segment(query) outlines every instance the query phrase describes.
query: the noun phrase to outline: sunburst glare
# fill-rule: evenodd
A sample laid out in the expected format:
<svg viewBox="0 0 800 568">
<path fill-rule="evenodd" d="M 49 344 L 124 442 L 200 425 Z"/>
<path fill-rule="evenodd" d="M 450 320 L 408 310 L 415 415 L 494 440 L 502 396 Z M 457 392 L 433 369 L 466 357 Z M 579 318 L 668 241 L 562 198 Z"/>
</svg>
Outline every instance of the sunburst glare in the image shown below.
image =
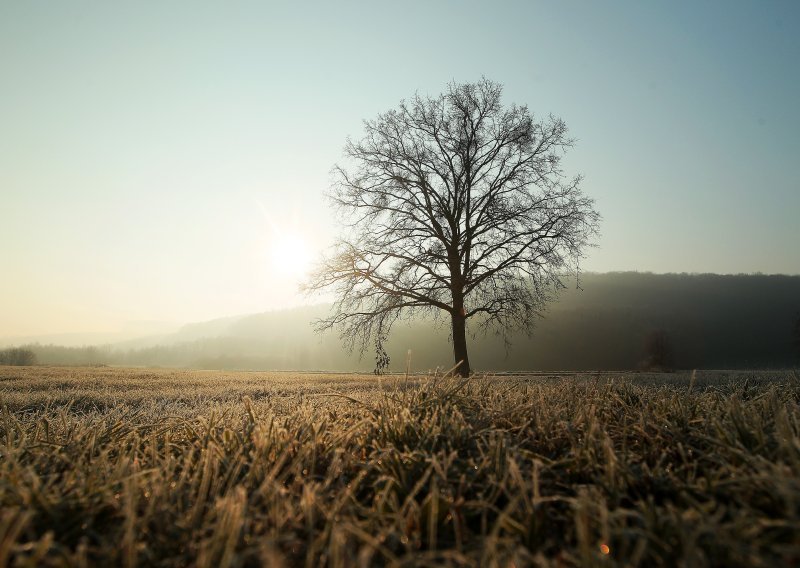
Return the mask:
<svg viewBox="0 0 800 568">
<path fill-rule="evenodd" d="M 275 273 L 287 278 L 298 280 L 304 277 L 309 272 L 313 258 L 311 250 L 306 239 L 296 232 L 277 232 L 270 244 L 269 259 L 271 268 Z"/>
</svg>

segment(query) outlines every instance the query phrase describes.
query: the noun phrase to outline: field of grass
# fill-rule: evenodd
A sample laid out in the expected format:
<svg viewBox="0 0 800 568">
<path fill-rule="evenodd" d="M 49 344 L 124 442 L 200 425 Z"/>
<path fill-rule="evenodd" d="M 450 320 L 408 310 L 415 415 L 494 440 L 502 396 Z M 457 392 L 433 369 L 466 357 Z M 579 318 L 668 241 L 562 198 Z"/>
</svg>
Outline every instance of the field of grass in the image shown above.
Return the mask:
<svg viewBox="0 0 800 568">
<path fill-rule="evenodd" d="M 532 376 L 455 378 L 210 372 L 97 368 L 0 368 L 0 565 L 131 566 L 573 566 L 788 566 L 800 564 L 800 379 L 794 372 Z"/>
</svg>

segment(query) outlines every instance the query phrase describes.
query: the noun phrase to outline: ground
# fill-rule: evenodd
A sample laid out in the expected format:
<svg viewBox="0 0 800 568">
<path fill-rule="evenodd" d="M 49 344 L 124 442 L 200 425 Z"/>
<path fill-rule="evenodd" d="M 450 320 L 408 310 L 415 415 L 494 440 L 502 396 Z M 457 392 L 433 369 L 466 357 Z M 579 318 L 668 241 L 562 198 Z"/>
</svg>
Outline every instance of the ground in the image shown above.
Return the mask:
<svg viewBox="0 0 800 568">
<path fill-rule="evenodd" d="M 774 566 L 800 563 L 800 379 L 794 371 L 478 376 L 467 380 L 437 376 L 375 376 L 96 368 L 0 367 L 0 565 L 315 566 L 403 565 L 498 566 L 673 566 Z"/>
</svg>

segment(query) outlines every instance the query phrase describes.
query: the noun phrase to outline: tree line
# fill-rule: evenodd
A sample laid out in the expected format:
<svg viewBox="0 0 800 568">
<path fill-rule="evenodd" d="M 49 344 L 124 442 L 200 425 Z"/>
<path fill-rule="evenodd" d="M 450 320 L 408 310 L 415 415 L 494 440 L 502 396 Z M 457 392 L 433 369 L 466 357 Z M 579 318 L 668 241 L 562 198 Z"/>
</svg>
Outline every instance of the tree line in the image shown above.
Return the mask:
<svg viewBox="0 0 800 568">
<path fill-rule="evenodd" d="M 26 366 L 35 365 L 37 362 L 37 357 L 35 351 L 29 347 L 13 347 L 0 350 L 0 365 L 21 366 Z"/>
</svg>

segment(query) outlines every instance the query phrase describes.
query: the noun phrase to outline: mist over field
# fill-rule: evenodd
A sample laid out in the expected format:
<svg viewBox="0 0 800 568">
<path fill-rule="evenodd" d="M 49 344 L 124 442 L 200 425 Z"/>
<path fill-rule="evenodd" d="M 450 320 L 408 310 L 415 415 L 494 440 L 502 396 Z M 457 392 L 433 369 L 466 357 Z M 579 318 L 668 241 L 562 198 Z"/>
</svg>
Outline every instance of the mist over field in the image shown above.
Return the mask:
<svg viewBox="0 0 800 568">
<path fill-rule="evenodd" d="M 513 334 L 507 352 L 502 339 L 492 334 L 468 338 L 478 369 L 493 371 L 548 370 L 636 370 L 646 364 L 648 336 L 663 331 L 670 342 L 674 368 L 779 368 L 795 366 L 800 358 L 794 334 L 800 315 L 800 276 L 611 273 L 607 274 L 581 274 L 578 290 L 574 278 L 565 280 L 566 288 L 540 319 L 532 336 Z M 55 345 L 31 344 L 40 364 L 98 364 L 181 367 L 205 369 L 370 371 L 374 366 L 373 353 L 367 351 L 362 358 L 343 349 L 336 333 L 315 334 L 311 321 L 326 316 L 328 305 L 319 305 L 187 324 L 175 333 L 113 344 L 66 348 Z M 451 367 L 447 325 L 418 319 L 398 326 L 387 345 L 393 371 L 405 371 L 409 349 L 412 372 Z"/>
</svg>

